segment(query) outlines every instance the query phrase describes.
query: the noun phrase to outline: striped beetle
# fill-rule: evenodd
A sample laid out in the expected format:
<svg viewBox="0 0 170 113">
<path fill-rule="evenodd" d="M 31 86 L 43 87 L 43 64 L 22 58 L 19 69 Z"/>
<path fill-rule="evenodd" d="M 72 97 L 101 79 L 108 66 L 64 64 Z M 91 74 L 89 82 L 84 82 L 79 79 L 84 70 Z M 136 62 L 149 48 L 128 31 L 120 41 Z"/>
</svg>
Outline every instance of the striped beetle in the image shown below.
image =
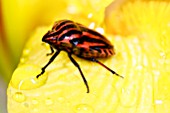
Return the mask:
<svg viewBox="0 0 170 113">
<path fill-rule="evenodd" d="M 42 41 L 47 43 L 50 45 L 51 53 L 50 53 L 46 55 L 50 55 L 54 54 L 51 58 L 50 59 L 48 63 L 43 67 L 41 73 L 36 76 L 38 79 L 45 71 L 45 70 L 49 64 L 53 62 L 53 61 L 57 56 L 60 52 L 60 51 L 64 51 L 68 53 L 68 56 L 71 61 L 78 69 L 85 84 L 87 89 L 87 93 L 89 93 L 89 88 L 88 83 L 78 63 L 73 59 L 72 55 L 76 55 L 76 56 L 84 59 L 87 60 L 98 63 L 112 73 L 118 76 L 124 78 L 118 74 L 114 71 L 109 68 L 105 65 L 97 60 L 96 58 L 103 58 L 108 57 L 115 54 L 114 51 L 113 46 L 104 36 L 97 32 L 91 29 L 90 29 L 79 23 L 74 22 L 70 20 L 60 20 L 56 22 L 52 28 L 53 29 L 49 31 L 43 36 Z M 56 50 L 56 52 L 54 53 L 54 50 L 55 48 Z"/>
</svg>

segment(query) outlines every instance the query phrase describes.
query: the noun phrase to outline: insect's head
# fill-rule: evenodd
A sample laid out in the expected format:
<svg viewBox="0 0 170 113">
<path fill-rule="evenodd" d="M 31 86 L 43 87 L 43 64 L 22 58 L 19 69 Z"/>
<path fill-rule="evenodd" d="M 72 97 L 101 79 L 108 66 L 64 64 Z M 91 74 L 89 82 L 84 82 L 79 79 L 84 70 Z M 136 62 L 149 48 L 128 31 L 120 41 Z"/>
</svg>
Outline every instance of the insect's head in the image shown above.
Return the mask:
<svg viewBox="0 0 170 113">
<path fill-rule="evenodd" d="M 57 40 L 58 36 L 60 33 L 57 32 L 57 31 L 59 27 L 60 26 L 62 26 L 60 24 L 65 20 L 59 20 L 61 21 L 56 21 L 53 26 L 51 30 L 49 31 L 43 36 L 42 41 L 47 43 L 51 45 L 54 44 L 56 45 L 57 44 Z"/>
<path fill-rule="evenodd" d="M 51 31 L 49 31 L 43 36 L 42 41 L 47 43 L 51 45 L 58 43 L 57 42 L 57 35 L 55 35 L 55 31 L 54 33 L 51 29 Z"/>
</svg>

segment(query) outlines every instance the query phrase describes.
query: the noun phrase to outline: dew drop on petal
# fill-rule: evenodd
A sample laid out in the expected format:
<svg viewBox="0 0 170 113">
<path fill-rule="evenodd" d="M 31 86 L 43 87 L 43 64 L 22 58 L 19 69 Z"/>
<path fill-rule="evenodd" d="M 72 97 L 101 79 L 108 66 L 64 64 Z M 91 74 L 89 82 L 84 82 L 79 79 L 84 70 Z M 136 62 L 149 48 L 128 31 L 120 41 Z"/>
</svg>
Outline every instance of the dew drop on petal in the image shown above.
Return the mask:
<svg viewBox="0 0 170 113">
<path fill-rule="evenodd" d="M 94 21 L 93 23 L 92 21 L 89 26 L 90 29 L 94 29 L 95 25 Z"/>
<path fill-rule="evenodd" d="M 21 65 L 23 66 L 19 66 L 14 72 L 12 76 L 11 82 L 10 83 L 12 87 L 22 90 L 28 90 L 38 88 L 45 84 L 47 79 L 47 74 L 45 73 L 37 79 L 36 76 L 37 75 L 41 72 L 41 68 L 35 65 Z"/>
<path fill-rule="evenodd" d="M 76 106 L 75 109 L 75 113 L 93 113 L 93 108 L 90 106 L 86 104 L 80 104 Z"/>
<path fill-rule="evenodd" d="M 163 101 L 161 100 L 155 100 L 155 104 L 163 104 Z"/>
<path fill-rule="evenodd" d="M 29 56 L 30 50 L 31 49 L 24 49 L 22 55 L 22 57 L 20 59 L 20 63 L 24 63 L 26 61 L 28 54 Z"/>
<path fill-rule="evenodd" d="M 143 66 L 142 65 L 138 65 L 137 67 L 136 65 L 137 70 L 142 70 L 143 68 Z"/>
<path fill-rule="evenodd" d="M 30 53 L 30 49 L 24 49 L 23 51 L 23 55 L 26 56 Z"/>
<path fill-rule="evenodd" d="M 104 29 L 100 27 L 98 27 L 97 26 L 96 31 L 102 34 L 104 34 Z"/>
<path fill-rule="evenodd" d="M 23 63 L 27 60 L 25 59 L 27 58 L 23 57 L 21 58 L 20 59 L 20 63 Z"/>
<path fill-rule="evenodd" d="M 67 9 L 67 11 L 71 14 L 75 14 L 78 10 L 78 8 L 74 5 L 69 5 Z"/>
<path fill-rule="evenodd" d="M 13 99 L 18 102 L 24 102 L 26 100 L 26 96 L 21 92 L 17 92 L 13 95 Z"/>
<path fill-rule="evenodd" d="M 89 13 L 88 16 L 88 18 L 92 18 L 93 14 L 91 13 Z"/>
</svg>

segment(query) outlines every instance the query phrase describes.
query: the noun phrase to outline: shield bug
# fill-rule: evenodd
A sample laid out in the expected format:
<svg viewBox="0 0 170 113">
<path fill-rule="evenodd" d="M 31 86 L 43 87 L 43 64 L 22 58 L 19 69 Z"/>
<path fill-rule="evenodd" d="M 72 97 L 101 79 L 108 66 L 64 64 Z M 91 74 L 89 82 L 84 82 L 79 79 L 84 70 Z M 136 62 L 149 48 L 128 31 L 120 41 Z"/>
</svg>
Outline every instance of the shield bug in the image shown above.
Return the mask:
<svg viewBox="0 0 170 113">
<path fill-rule="evenodd" d="M 51 64 L 60 52 L 60 51 L 64 51 L 67 52 L 68 56 L 71 61 L 78 69 L 82 78 L 87 89 L 87 93 L 89 93 L 89 88 L 88 83 L 78 63 L 73 59 L 72 55 L 74 55 L 83 59 L 98 63 L 113 74 L 114 74 L 122 78 L 124 78 L 118 74 L 114 71 L 109 68 L 105 65 L 97 60 L 96 58 L 105 58 L 115 54 L 114 51 L 113 46 L 104 36 L 97 32 L 91 29 L 90 29 L 79 23 L 74 22 L 70 20 L 62 20 L 55 22 L 55 23 L 51 30 L 49 31 L 43 36 L 42 41 L 49 44 L 52 52 L 46 55 L 53 55 L 50 59 L 48 63 L 43 67 L 42 68 L 42 72 L 38 75 L 35 77 L 39 78 L 45 71 L 49 64 Z M 54 54 L 54 50 L 55 48 L 56 52 Z"/>
</svg>

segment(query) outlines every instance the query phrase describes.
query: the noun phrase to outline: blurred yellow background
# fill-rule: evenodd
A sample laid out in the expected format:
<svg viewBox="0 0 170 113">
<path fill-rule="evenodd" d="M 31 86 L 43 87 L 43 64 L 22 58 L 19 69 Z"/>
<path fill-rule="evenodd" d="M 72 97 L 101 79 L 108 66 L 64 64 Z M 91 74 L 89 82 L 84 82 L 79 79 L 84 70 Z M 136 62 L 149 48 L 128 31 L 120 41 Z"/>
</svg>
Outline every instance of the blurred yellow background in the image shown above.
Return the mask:
<svg viewBox="0 0 170 113">
<path fill-rule="evenodd" d="M 35 64 L 41 66 L 49 60 L 44 56 L 49 50 L 43 46 L 41 46 L 41 38 L 56 20 L 63 19 L 70 19 L 81 23 L 94 29 L 97 28 L 104 28 L 104 35 L 114 44 L 117 55 L 107 60 L 101 60 L 106 64 L 116 70 L 126 78 L 124 80 L 111 76 L 102 68 L 97 65 L 84 61 L 79 62 L 90 83 L 91 90 L 95 90 L 89 96 L 81 93 L 85 91 L 80 79 L 72 76 L 68 76 L 67 71 L 71 72 L 78 76 L 77 71 L 69 62 L 67 68 L 57 64 L 57 60 L 64 64 L 68 62 L 61 59 L 66 57 L 64 53 L 58 58 L 57 58 L 48 76 L 49 81 L 44 85 L 45 89 L 30 89 L 30 91 L 22 91 L 28 99 L 17 102 L 13 99 L 16 91 L 18 93 L 18 89 L 10 84 L 8 90 L 8 107 L 9 113 L 17 112 L 19 105 L 22 113 L 25 109 L 28 113 L 34 107 L 36 102 L 34 97 L 37 92 L 41 93 L 47 91 L 46 87 L 55 84 L 58 79 L 58 74 L 62 76 L 59 80 L 65 83 L 50 89 L 51 95 L 52 100 L 59 99 L 60 104 L 49 104 L 51 102 L 48 98 L 44 101 L 52 107 L 57 105 L 61 113 L 65 111 L 72 113 L 121 113 L 125 112 L 132 113 L 170 113 L 170 84 L 169 86 L 170 78 L 170 50 L 169 46 L 170 40 L 170 18 L 169 14 L 170 10 L 170 5 L 168 0 L 158 0 L 154 1 L 150 0 L 100 0 L 96 1 L 84 0 L 70 0 L 64 1 L 48 0 L 31 0 L 27 1 L 15 0 L 1 0 L 0 3 L 0 81 L 0 109 L 2 109 L 0 113 L 6 113 L 6 89 L 11 77 L 12 73 L 19 63 L 21 66 L 29 64 Z M 13 85 L 17 79 L 21 79 L 19 75 L 13 75 Z M 96 68 L 102 70 L 103 76 L 94 71 Z M 61 100 L 61 97 L 67 98 L 67 103 L 69 100 L 69 104 L 65 105 L 65 101 Z M 39 109 L 34 112 L 45 112 L 49 108 L 45 109 Z M 58 89 L 63 89 L 63 93 L 58 93 L 54 92 Z M 36 104 L 40 108 L 46 105 L 42 104 Z M 43 100 L 43 97 L 39 96 L 36 100 Z M 23 61 L 24 55 L 27 55 L 27 59 Z M 40 61 L 36 61 L 36 58 L 41 58 Z M 77 82 L 75 83 L 70 81 L 70 79 Z M 33 51 L 25 51 L 28 49 Z M 57 69 L 53 69 L 56 65 Z M 57 80 L 51 82 L 52 79 Z M 67 96 L 68 93 L 72 95 Z M 64 76 L 67 75 L 68 79 Z"/>
</svg>

